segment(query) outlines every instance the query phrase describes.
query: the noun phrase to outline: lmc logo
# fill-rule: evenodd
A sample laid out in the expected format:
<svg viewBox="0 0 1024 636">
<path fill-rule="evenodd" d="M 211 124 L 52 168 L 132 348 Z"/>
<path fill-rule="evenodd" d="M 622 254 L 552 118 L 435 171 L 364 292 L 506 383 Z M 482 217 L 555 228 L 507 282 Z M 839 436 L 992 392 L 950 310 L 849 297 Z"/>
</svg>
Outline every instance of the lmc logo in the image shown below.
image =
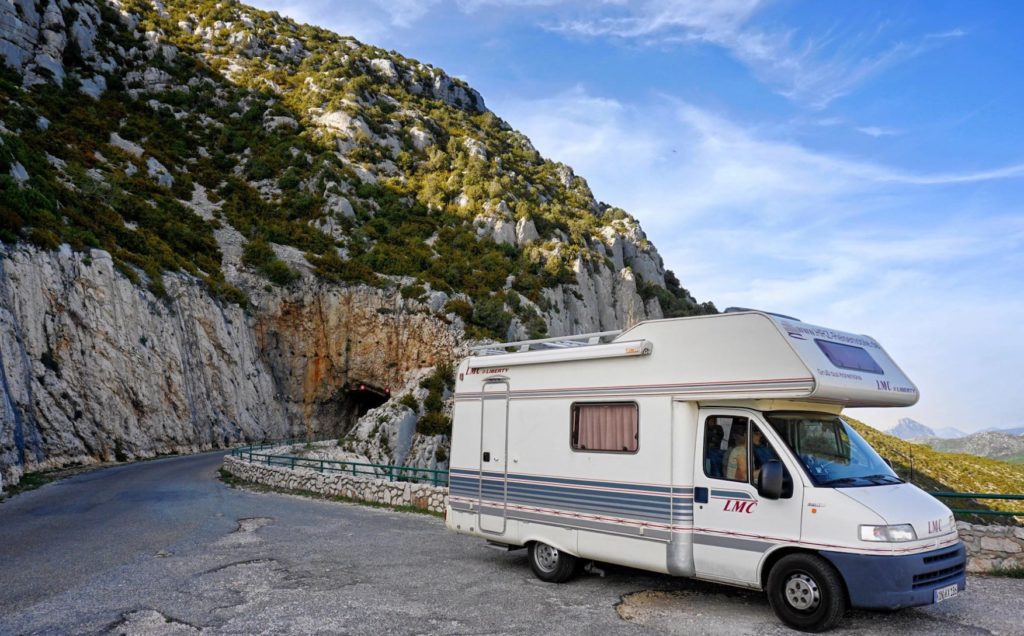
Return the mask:
<svg viewBox="0 0 1024 636">
<path fill-rule="evenodd" d="M 729 499 L 726 502 L 723 510 L 729 512 L 745 513 L 749 514 L 753 512 L 757 505 L 758 501 L 740 500 Z"/>
</svg>

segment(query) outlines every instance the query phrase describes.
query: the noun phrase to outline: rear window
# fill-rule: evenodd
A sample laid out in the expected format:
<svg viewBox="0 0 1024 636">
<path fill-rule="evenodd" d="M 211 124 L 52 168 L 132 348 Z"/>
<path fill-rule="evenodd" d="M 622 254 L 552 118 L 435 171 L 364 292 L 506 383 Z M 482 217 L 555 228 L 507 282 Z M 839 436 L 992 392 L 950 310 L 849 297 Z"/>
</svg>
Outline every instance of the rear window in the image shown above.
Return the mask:
<svg viewBox="0 0 1024 636">
<path fill-rule="evenodd" d="M 877 374 L 884 374 L 884 372 L 865 349 L 855 346 L 818 339 L 815 339 L 816 343 L 834 365 L 839 368 Z"/>
</svg>

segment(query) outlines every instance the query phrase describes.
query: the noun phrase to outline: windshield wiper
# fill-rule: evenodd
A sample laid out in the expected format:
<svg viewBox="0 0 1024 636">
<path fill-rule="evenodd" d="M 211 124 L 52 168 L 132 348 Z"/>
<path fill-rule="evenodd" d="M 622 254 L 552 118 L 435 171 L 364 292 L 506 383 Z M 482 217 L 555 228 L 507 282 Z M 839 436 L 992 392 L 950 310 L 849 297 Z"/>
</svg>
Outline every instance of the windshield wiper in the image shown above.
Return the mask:
<svg viewBox="0 0 1024 636">
<path fill-rule="evenodd" d="M 905 483 L 900 478 L 889 475 L 879 474 L 874 475 L 842 477 L 828 480 L 818 483 L 819 486 L 833 486 L 845 484 L 853 484 L 864 481 L 878 485 L 887 484 Z"/>
<path fill-rule="evenodd" d="M 848 484 L 855 483 L 866 478 L 860 477 L 842 477 L 828 480 L 821 482 L 817 485 L 824 486 L 828 486 L 840 484 Z"/>
<path fill-rule="evenodd" d="M 880 474 L 870 475 L 862 477 L 862 479 L 871 480 L 887 480 L 882 483 L 888 483 L 893 484 L 904 483 L 904 481 L 898 477 L 892 475 Z"/>
</svg>

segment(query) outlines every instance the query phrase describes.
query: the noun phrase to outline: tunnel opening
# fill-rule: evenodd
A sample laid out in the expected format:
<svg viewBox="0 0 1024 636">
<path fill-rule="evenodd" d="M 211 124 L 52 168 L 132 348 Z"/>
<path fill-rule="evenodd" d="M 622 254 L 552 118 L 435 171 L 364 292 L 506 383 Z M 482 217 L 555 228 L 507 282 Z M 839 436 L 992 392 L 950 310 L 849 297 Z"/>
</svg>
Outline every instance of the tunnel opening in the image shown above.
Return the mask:
<svg viewBox="0 0 1024 636">
<path fill-rule="evenodd" d="M 381 406 L 391 397 L 389 389 L 380 389 L 361 382 L 356 382 L 346 388 L 345 397 L 349 404 L 349 409 L 352 415 L 351 425 L 371 409 Z"/>
<path fill-rule="evenodd" d="M 384 404 L 391 396 L 390 390 L 360 381 L 351 381 L 336 390 L 330 398 L 307 405 L 306 416 L 306 435 L 312 438 L 324 439 L 344 437 L 352 432 L 358 420 L 369 411 Z"/>
</svg>

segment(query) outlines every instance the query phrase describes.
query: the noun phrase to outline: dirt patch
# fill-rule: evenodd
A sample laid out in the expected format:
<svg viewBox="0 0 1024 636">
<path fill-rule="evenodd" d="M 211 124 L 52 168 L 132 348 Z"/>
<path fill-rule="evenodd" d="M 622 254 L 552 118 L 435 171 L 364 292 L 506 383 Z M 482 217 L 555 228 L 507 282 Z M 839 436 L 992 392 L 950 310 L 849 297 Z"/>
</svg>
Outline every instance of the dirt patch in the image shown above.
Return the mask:
<svg viewBox="0 0 1024 636">
<path fill-rule="evenodd" d="M 110 627 L 106 633 L 112 636 L 146 636 L 151 635 L 170 636 L 200 634 L 202 629 L 188 623 L 171 618 L 156 610 L 150 609 L 144 609 L 124 614 L 121 620 Z"/>
<path fill-rule="evenodd" d="M 762 594 L 737 589 L 722 588 L 714 593 L 686 589 L 678 590 L 644 590 L 624 595 L 615 607 L 620 618 L 663 633 L 684 635 L 697 634 L 713 636 L 731 636 L 791 633 L 775 619 Z"/>
<path fill-rule="evenodd" d="M 238 520 L 238 527 L 235 531 L 235 533 L 250 533 L 255 531 L 260 528 L 274 523 L 274 518 L 266 517 L 255 517 L 251 518 L 243 518 Z"/>
</svg>

